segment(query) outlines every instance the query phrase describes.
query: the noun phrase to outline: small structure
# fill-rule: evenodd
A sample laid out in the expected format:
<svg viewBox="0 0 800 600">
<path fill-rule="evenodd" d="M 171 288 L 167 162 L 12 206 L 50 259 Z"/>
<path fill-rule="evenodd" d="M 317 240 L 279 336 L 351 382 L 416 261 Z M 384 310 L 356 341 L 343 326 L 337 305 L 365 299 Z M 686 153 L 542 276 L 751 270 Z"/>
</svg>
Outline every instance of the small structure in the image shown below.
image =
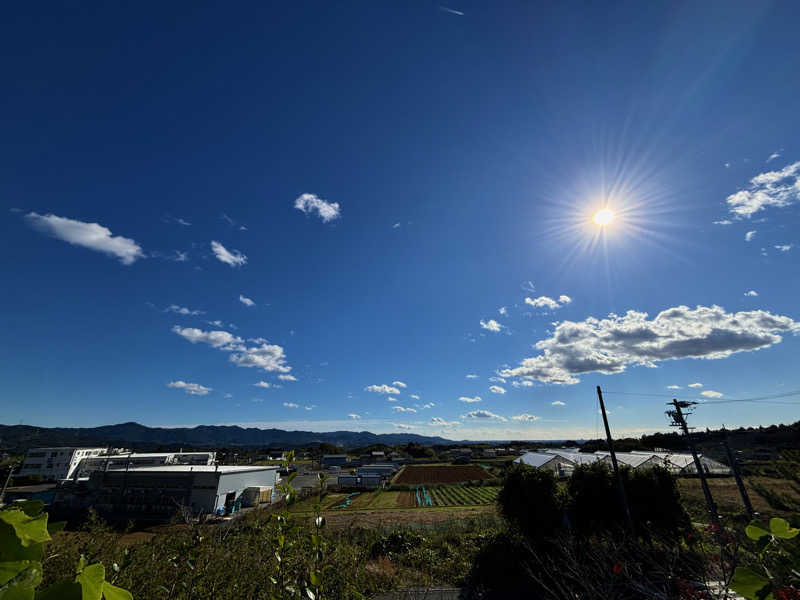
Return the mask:
<svg viewBox="0 0 800 600">
<path fill-rule="evenodd" d="M 346 454 L 336 454 L 334 455 L 323 455 L 321 460 L 321 464 L 322 468 L 325 468 L 333 466 L 346 466 L 350 460 Z"/>
</svg>

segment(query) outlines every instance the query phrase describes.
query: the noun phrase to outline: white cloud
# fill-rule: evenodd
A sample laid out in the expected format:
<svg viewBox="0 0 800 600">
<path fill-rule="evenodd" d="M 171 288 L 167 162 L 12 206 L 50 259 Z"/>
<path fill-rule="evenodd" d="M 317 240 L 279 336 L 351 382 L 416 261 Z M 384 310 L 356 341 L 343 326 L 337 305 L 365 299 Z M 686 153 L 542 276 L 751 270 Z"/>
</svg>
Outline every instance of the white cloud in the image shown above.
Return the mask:
<svg viewBox="0 0 800 600">
<path fill-rule="evenodd" d="M 766 348 L 782 341 L 781 333 L 800 333 L 800 324 L 787 317 L 760 310 L 729 313 L 719 306 L 690 308 L 685 306 L 678 306 L 661 312 L 649 321 L 647 313 L 630 310 L 623 316 L 612 314 L 603 320 L 591 317 L 581 322 L 565 321 L 558 323 L 552 337 L 536 342 L 535 347 L 542 352 L 537 356 L 524 359 L 518 367 L 501 371 L 501 375 L 507 377 L 527 377 L 554 384 L 576 384 L 579 380 L 577 375 L 593 372 L 609 374 L 624 372 L 629 365 L 656 366 L 659 361 L 687 358 L 720 359 L 735 353 Z"/>
<path fill-rule="evenodd" d="M 196 383 L 185 382 L 181 380 L 170 382 L 166 385 L 171 388 L 182 389 L 190 395 L 198 395 L 203 396 L 208 394 L 213 389 Z"/>
<path fill-rule="evenodd" d="M 306 214 L 315 213 L 326 223 L 336 219 L 340 217 L 340 205 L 337 203 L 331 203 L 324 200 L 313 194 L 308 193 L 304 193 L 295 200 L 294 207 Z"/>
<path fill-rule="evenodd" d="M 173 326 L 172 331 L 193 343 L 204 343 L 224 351 L 233 352 L 228 359 L 239 367 L 257 367 L 269 372 L 276 372 L 286 373 L 290 371 L 291 367 L 285 364 L 286 357 L 282 346 L 270 344 L 265 341 L 256 346 L 247 346 L 242 338 L 221 330 L 217 331 L 205 331 L 195 328 L 182 328 L 178 326 Z"/>
<path fill-rule="evenodd" d="M 284 350 L 281 346 L 277 345 L 264 343 L 258 346 L 250 347 L 243 347 L 229 357 L 229 360 L 240 367 L 256 367 L 268 372 L 278 372 L 285 373 L 291 370 L 291 367 L 285 364 L 286 358 Z"/>
<path fill-rule="evenodd" d="M 376 385 L 375 384 L 364 387 L 365 391 L 382 394 L 395 394 L 399 395 L 401 392 L 399 388 L 387 385 L 386 384 Z"/>
<path fill-rule="evenodd" d="M 401 381 L 395 381 L 391 383 L 393 384 L 392 385 L 398 388 L 407 388 L 407 384 Z"/>
<path fill-rule="evenodd" d="M 553 310 L 560 308 L 567 304 L 571 303 L 572 299 L 568 296 L 563 294 L 559 296 L 558 300 L 545 296 L 541 296 L 534 298 L 526 297 L 523 301 L 529 305 L 538 308 L 543 308 Z"/>
<path fill-rule="evenodd" d="M 399 222 L 397 222 L 392 225 L 393 230 L 401 227 L 401 223 Z"/>
<path fill-rule="evenodd" d="M 204 311 L 196 310 L 192 310 L 186 307 L 182 307 L 178 305 L 173 304 L 168 307 L 164 312 L 171 312 L 182 315 L 189 316 L 195 316 L 199 315 L 204 314 Z"/>
<path fill-rule="evenodd" d="M 395 405 L 391 408 L 396 412 L 401 412 L 416 413 L 417 411 L 416 409 L 412 408 Z"/>
<path fill-rule="evenodd" d="M 667 386 L 667 389 L 674 390 L 682 389 L 681 388 L 681 386 L 677 385 L 671 385 Z"/>
<path fill-rule="evenodd" d="M 728 219 L 724 219 L 722 220 L 718 220 L 713 222 L 713 224 L 718 225 L 725 226 L 732 225 L 733 221 L 732 221 Z"/>
<path fill-rule="evenodd" d="M 563 402 L 558 400 L 551 402 L 551 405 L 556 406 L 563 406 L 567 405 Z"/>
<path fill-rule="evenodd" d="M 311 406 L 304 406 L 304 410 L 309 411 L 313 410 L 314 406 L 313 405 Z"/>
<path fill-rule="evenodd" d="M 718 392 L 713 390 L 704 390 L 701 394 L 702 396 L 710 398 L 719 398 L 723 396 L 723 393 Z"/>
<path fill-rule="evenodd" d="M 453 427 L 461 424 L 459 421 L 447 421 L 439 417 L 432 417 L 429 424 L 432 426 L 449 427 Z"/>
<path fill-rule="evenodd" d="M 416 394 L 411 394 L 410 396 L 411 398 L 416 400 L 420 400 L 420 396 Z"/>
<path fill-rule="evenodd" d="M 414 428 L 416 426 L 405 424 L 394 424 L 394 427 L 403 430 L 410 430 Z"/>
<path fill-rule="evenodd" d="M 287 402 L 283 402 L 283 406 L 289 408 L 299 408 L 299 405 L 295 403 Z"/>
<path fill-rule="evenodd" d="M 429 409 L 434 407 L 435 405 L 435 403 L 431 402 L 426 404 L 425 404 L 421 407 L 424 409 Z"/>
<path fill-rule="evenodd" d="M 242 343 L 242 339 L 227 332 L 222 330 L 214 331 L 206 331 L 196 328 L 182 328 L 176 325 L 171 330 L 192 343 L 205 343 L 215 348 L 219 348 L 225 350 L 233 350 L 235 346 Z"/>
<path fill-rule="evenodd" d="M 233 394 L 229 393 L 225 393 L 224 396 L 224 398 L 228 399 L 233 398 Z"/>
<path fill-rule="evenodd" d="M 753 290 L 749 290 L 745 292 L 744 295 L 748 297 L 756 297 L 759 295 L 757 291 Z"/>
<path fill-rule="evenodd" d="M 745 235 L 745 241 L 750 242 L 755 236 L 757 232 L 756 230 L 750 230 L 752 231 L 747 231 Z"/>
<path fill-rule="evenodd" d="M 533 422 L 534 421 L 540 420 L 541 417 L 533 415 L 527 413 L 523 413 L 523 414 L 512 416 L 511 419 L 517 421 Z"/>
<path fill-rule="evenodd" d="M 794 244 L 785 244 L 781 245 L 775 245 L 774 248 L 782 252 L 787 252 L 791 250 L 793 248 Z"/>
<path fill-rule="evenodd" d="M 347 415 L 348 418 L 352 420 L 357 420 L 361 419 L 361 416 L 357 414 L 353 413 L 351 413 Z"/>
<path fill-rule="evenodd" d="M 508 314 L 507 308 L 505 306 L 498 308 L 498 313 L 502 316 L 507 316 Z"/>
<path fill-rule="evenodd" d="M 779 152 L 774 152 L 768 157 L 766 161 L 767 163 L 772 161 L 773 160 L 778 158 L 782 156 L 781 155 Z"/>
<path fill-rule="evenodd" d="M 698 388 L 703 387 L 703 384 L 699 382 L 695 382 L 695 383 L 688 384 L 688 387 L 693 388 Z"/>
<path fill-rule="evenodd" d="M 506 383 L 506 381 L 504 378 L 497 376 L 491 376 L 493 377 L 489 377 L 489 381 L 495 383 Z"/>
<path fill-rule="evenodd" d="M 112 236 L 112 232 L 107 228 L 97 223 L 88 223 L 51 214 L 41 215 L 31 211 L 26 217 L 31 226 L 41 232 L 71 244 L 100 252 L 118 258 L 123 265 L 131 265 L 138 259 L 146 257 L 141 248 L 134 240 L 120 236 Z"/>
<path fill-rule="evenodd" d="M 728 196 L 726 200 L 730 212 L 738 219 L 749 218 L 754 214 L 769 207 L 783 207 L 788 206 L 800 200 L 800 160 L 777 171 L 772 171 L 759 174 L 751 179 L 748 187 Z"/>
<path fill-rule="evenodd" d="M 506 390 L 502 387 L 497 385 L 491 385 L 489 389 L 492 393 L 499 394 L 505 394 Z"/>
<path fill-rule="evenodd" d="M 294 376 L 290 374 L 281 374 L 276 377 L 280 380 L 283 381 L 296 382 L 297 380 L 298 379 Z"/>
<path fill-rule="evenodd" d="M 243 304 L 249 307 L 253 307 L 257 304 L 251 299 L 240 294 L 239 297 L 239 301 Z"/>
<path fill-rule="evenodd" d="M 465 378 L 470 379 L 476 379 L 480 377 L 476 374 L 467 374 L 465 377 Z"/>
<path fill-rule="evenodd" d="M 476 410 L 468 413 L 462 416 L 462 418 L 475 419 L 491 419 L 506 422 L 507 420 L 506 418 L 499 415 L 493 413 L 487 410 Z"/>
<path fill-rule="evenodd" d="M 459 397 L 459 401 L 466 403 L 476 403 L 481 401 L 483 399 L 479 396 L 471 397 L 467 397 L 463 396 Z"/>
<path fill-rule="evenodd" d="M 726 168 L 730 168 L 730 162 L 726 162 L 725 164 L 724 162 L 724 167 Z"/>
<path fill-rule="evenodd" d="M 530 380 L 529 379 L 526 379 L 522 380 L 515 380 L 511 382 L 511 385 L 516 388 L 525 387 L 533 387 L 534 383 Z"/>
<path fill-rule="evenodd" d="M 216 241 L 211 241 L 211 249 L 218 260 L 235 268 L 236 267 L 242 266 L 247 263 L 247 256 L 236 250 L 229 251 L 220 243 Z"/>
<path fill-rule="evenodd" d="M 265 389 L 270 388 L 275 388 L 280 387 L 273 384 L 262 380 L 252 385 L 256 387 L 265 388 Z"/>
<path fill-rule="evenodd" d="M 387 396 L 387 401 L 390 402 L 397 402 L 399 401 L 397 398 L 390 396 L 388 398 Z"/>
<path fill-rule="evenodd" d="M 488 321 L 480 320 L 480 325 L 483 329 L 488 330 L 494 332 L 498 332 L 502 330 L 503 326 L 494 319 L 489 319 Z"/>
</svg>

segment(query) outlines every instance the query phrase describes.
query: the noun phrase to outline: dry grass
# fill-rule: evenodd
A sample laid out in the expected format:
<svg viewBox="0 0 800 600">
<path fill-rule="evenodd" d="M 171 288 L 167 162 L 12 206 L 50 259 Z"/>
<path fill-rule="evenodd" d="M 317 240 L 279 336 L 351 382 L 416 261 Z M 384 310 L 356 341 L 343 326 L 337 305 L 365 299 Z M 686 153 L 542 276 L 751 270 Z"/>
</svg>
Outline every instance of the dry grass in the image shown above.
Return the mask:
<svg viewBox="0 0 800 600">
<path fill-rule="evenodd" d="M 772 507 L 764 496 L 755 490 L 754 484 L 800 503 L 800 496 L 792 486 L 790 480 L 762 477 L 746 477 L 745 486 L 754 509 L 765 516 L 785 516 L 790 513 Z M 732 515 L 744 513 L 744 505 L 733 477 L 713 478 L 708 480 L 712 496 L 721 514 Z M 691 512 L 704 512 L 705 502 L 699 478 L 682 478 L 678 480 L 678 485 L 683 498 Z"/>
</svg>

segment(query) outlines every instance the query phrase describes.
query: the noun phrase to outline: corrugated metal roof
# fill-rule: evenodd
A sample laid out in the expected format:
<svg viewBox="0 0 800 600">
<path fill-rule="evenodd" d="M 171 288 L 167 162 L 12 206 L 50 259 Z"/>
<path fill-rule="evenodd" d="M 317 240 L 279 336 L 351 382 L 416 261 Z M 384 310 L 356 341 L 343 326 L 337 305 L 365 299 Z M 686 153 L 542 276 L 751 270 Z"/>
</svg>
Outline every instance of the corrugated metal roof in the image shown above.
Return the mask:
<svg viewBox="0 0 800 600">
<path fill-rule="evenodd" d="M 524 464 L 534 467 L 540 467 L 559 457 L 554 455 L 532 452 L 528 452 L 512 462 Z"/>
<path fill-rule="evenodd" d="M 160 466 L 139 467 L 131 466 L 129 472 L 211 472 L 230 473 L 251 471 L 272 470 L 277 470 L 278 466 L 244 466 L 222 465 L 217 466 L 211 465 L 158 465 Z M 119 470 L 114 471 L 119 473 Z"/>
</svg>

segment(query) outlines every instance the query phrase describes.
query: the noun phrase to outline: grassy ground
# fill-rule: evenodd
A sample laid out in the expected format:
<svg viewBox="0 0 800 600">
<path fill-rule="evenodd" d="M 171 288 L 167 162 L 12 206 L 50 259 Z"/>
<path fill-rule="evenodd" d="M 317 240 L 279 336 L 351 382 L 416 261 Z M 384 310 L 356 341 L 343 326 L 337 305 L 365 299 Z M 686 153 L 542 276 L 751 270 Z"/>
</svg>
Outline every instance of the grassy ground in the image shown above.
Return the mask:
<svg viewBox="0 0 800 600">
<path fill-rule="evenodd" d="M 754 509 L 766 517 L 778 516 L 788 518 L 800 509 L 800 495 L 797 484 L 789 480 L 763 477 L 745 477 L 745 486 Z M 744 514 L 744 506 L 733 477 L 708 479 L 709 488 L 721 514 L 728 515 Z M 681 478 L 677 482 L 687 508 L 692 516 L 704 520 L 706 516 L 705 503 L 700 481 L 696 478 Z"/>
</svg>

